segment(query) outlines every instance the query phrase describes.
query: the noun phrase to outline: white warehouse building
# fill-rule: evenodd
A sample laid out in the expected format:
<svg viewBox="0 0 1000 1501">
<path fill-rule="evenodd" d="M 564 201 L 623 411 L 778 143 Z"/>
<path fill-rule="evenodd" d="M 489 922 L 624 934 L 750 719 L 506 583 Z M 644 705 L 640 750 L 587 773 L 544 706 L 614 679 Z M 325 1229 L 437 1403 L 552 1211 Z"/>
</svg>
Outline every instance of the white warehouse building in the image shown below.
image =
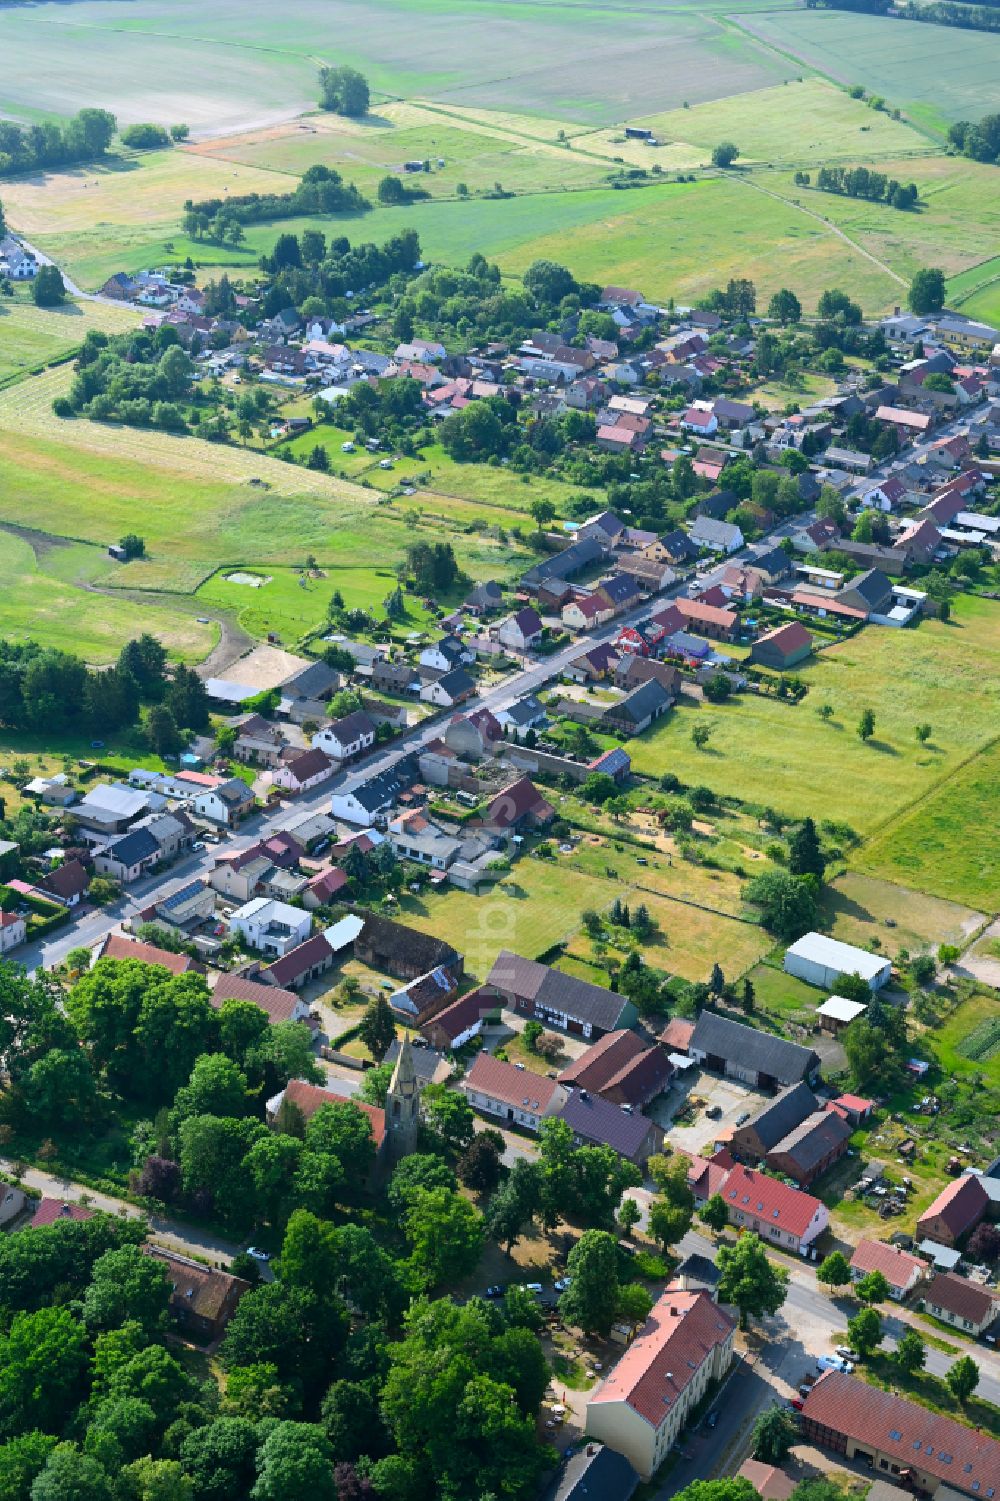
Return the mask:
<svg viewBox="0 0 1000 1501">
<path fill-rule="evenodd" d="M 867 981 L 872 990 L 878 990 L 889 982 L 891 975 L 891 961 L 885 957 L 833 939 L 817 932 L 809 932 L 787 949 L 784 960 L 784 970 L 810 984 L 836 992 L 836 981 L 843 975 L 857 974 Z"/>
</svg>

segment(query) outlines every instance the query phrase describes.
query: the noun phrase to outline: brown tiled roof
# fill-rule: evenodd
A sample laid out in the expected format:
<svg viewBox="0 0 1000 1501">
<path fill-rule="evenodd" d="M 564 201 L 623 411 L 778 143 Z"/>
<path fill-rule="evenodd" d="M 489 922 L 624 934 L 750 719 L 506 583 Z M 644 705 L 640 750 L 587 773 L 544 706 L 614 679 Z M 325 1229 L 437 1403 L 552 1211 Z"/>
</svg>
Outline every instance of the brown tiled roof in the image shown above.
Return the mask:
<svg viewBox="0 0 1000 1501">
<path fill-rule="evenodd" d="M 581 1141 L 593 1145 L 608 1145 L 619 1155 L 631 1160 L 637 1160 L 648 1150 L 654 1126 L 645 1116 L 637 1112 L 626 1111 L 623 1107 L 587 1090 L 570 1090 L 569 1096 L 559 1113 Z"/>
<path fill-rule="evenodd" d="M 422 1030 L 426 1031 L 429 1026 L 442 1029 L 451 1040 L 458 1037 L 485 1014 L 499 1011 L 501 1004 L 497 997 L 478 987 L 453 1002 L 423 1024 Z"/>
<path fill-rule="evenodd" d="M 795 1127 L 771 1149 L 774 1154 L 789 1157 L 803 1173 L 808 1173 L 832 1151 L 848 1140 L 851 1134 L 851 1128 L 839 1115 L 817 1110 Z"/>
<path fill-rule="evenodd" d="M 39 1202 L 28 1228 L 42 1228 L 59 1222 L 63 1220 L 84 1221 L 93 1217 L 93 1211 L 75 1203 L 53 1198 L 43 1197 Z"/>
<path fill-rule="evenodd" d="M 385 1138 L 385 1111 L 360 1100 L 341 1095 L 301 1080 L 293 1080 L 288 1083 L 282 1097 L 296 1106 L 307 1121 L 324 1105 L 351 1104 L 367 1116 L 371 1123 L 376 1150 L 380 1148 Z"/>
<path fill-rule="evenodd" d="M 179 1310 L 190 1311 L 199 1317 L 215 1323 L 229 1302 L 231 1313 L 244 1292 L 251 1290 L 249 1283 L 226 1272 L 207 1267 L 159 1247 L 149 1246 L 143 1248 L 145 1253 L 161 1263 L 172 1286 L 171 1303 Z"/>
<path fill-rule="evenodd" d="M 793 651 L 805 646 L 812 646 L 812 637 L 808 630 L 799 622 L 789 622 L 766 633 L 759 638 L 757 644 L 766 643 L 777 646 L 784 651 Z"/>
<path fill-rule="evenodd" d="M 318 933 L 274 961 L 264 972 L 276 986 L 284 986 L 299 978 L 315 965 L 322 963 L 329 958 L 332 952 L 324 934 Z"/>
<path fill-rule="evenodd" d="M 748 1480 L 764 1501 L 789 1501 L 797 1482 L 785 1471 L 778 1467 L 768 1465 L 753 1459 L 747 1459 L 737 1473 L 737 1477 Z"/>
<path fill-rule="evenodd" d="M 892 1288 L 902 1289 L 907 1286 L 915 1269 L 925 1272 L 929 1263 L 895 1246 L 879 1241 L 865 1239 L 858 1244 L 851 1259 L 851 1268 L 864 1274 L 877 1271 L 883 1274 Z"/>
<path fill-rule="evenodd" d="M 957 1317 L 976 1325 L 983 1323 L 1000 1299 L 1000 1294 L 995 1290 L 988 1290 L 962 1276 L 944 1272 L 934 1276 L 924 1293 L 925 1303 L 943 1308 Z"/>
<path fill-rule="evenodd" d="M 842 1372 L 829 1371 L 818 1380 L 803 1403 L 802 1418 L 894 1458 L 903 1469 L 917 1468 L 964 1493 L 991 1498 L 1000 1486 L 1000 1443 L 994 1438 Z"/>
<path fill-rule="evenodd" d="M 942 1219 L 953 1237 L 957 1239 L 979 1221 L 985 1211 L 988 1201 L 984 1190 L 974 1175 L 962 1175 L 948 1183 L 937 1197 L 920 1215 L 917 1222 L 918 1228 L 933 1217 Z"/>
<path fill-rule="evenodd" d="M 303 782 L 316 775 L 333 770 L 333 762 L 320 748 L 313 748 L 302 752 L 287 761 L 286 766 L 299 782 Z"/>
<path fill-rule="evenodd" d="M 90 880 L 89 873 L 79 860 L 74 859 L 65 862 L 45 876 L 40 884 L 43 889 L 67 900 L 74 896 L 82 896 L 88 888 Z"/>
<path fill-rule="evenodd" d="M 635 1340 L 589 1402 L 593 1405 L 625 1403 L 655 1428 L 659 1428 L 669 1417 L 677 1401 L 711 1353 L 731 1335 L 736 1323 L 703 1291 L 688 1292 L 668 1287 L 657 1303 Z"/>
<path fill-rule="evenodd" d="M 210 996 L 210 1002 L 214 1008 L 220 1009 L 224 1001 L 232 999 L 251 1002 L 265 1012 L 272 1024 L 278 1022 L 292 1019 L 295 1009 L 300 1003 L 299 999 L 293 992 L 274 986 L 265 984 L 234 974 L 222 974 Z"/>
<path fill-rule="evenodd" d="M 522 777 L 501 791 L 488 805 L 485 821 L 498 828 L 514 827 L 526 817 L 531 816 L 542 821 L 554 811 L 552 806 L 536 788 L 529 778 Z"/>
<path fill-rule="evenodd" d="M 203 971 L 203 967 L 186 955 L 174 953 L 152 944 L 130 939 L 120 934 L 112 933 L 107 936 L 99 950 L 99 957 L 117 960 L 137 960 L 144 963 L 163 967 L 175 975 L 196 971 Z"/>
<path fill-rule="evenodd" d="M 559 1082 L 600 1093 L 618 1090 L 625 1094 L 628 1103 L 641 1104 L 665 1087 L 672 1069 L 663 1051 L 658 1046 L 650 1047 L 632 1031 L 619 1030 L 608 1033 L 578 1058 L 564 1068 L 559 1075 Z"/>
<path fill-rule="evenodd" d="M 554 1097 L 562 1098 L 564 1093 L 556 1081 L 497 1059 L 486 1053 L 479 1053 L 467 1075 L 465 1083 L 470 1088 L 518 1109 L 526 1109 L 538 1114 L 544 1113 L 553 1102 Z"/>
</svg>

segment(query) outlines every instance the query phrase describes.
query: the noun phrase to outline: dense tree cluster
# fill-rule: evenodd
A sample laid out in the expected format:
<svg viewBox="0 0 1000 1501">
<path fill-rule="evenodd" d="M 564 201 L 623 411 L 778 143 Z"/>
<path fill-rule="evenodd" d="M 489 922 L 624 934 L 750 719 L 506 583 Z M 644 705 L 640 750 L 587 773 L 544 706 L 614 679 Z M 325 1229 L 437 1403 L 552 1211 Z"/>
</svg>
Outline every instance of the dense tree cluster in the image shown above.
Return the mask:
<svg viewBox="0 0 1000 1501">
<path fill-rule="evenodd" d="M 816 175 L 816 186 L 819 190 L 872 201 L 889 203 L 893 207 L 900 210 L 910 210 L 917 206 L 918 190 L 914 183 L 902 184 L 897 180 L 865 167 L 844 168 L 840 167 L 821 167 Z M 809 174 L 799 171 L 795 176 L 800 185 L 809 185 Z"/>
<path fill-rule="evenodd" d="M 76 373 L 65 401 L 69 412 L 82 414 L 96 420 L 116 420 L 133 426 L 152 426 L 180 432 L 188 427 L 188 416 L 182 405 L 190 396 L 193 373 L 193 362 L 179 343 L 175 330 L 166 325 L 154 331 L 141 329 L 113 337 L 92 329 L 86 336 L 75 365 Z M 61 405 L 57 407 L 57 415 L 65 415 Z"/>
<path fill-rule="evenodd" d="M 86 108 L 62 124 L 48 121 L 24 127 L 0 119 L 0 174 L 60 166 L 82 161 L 92 161 L 104 155 L 116 130 L 116 118 L 104 109 Z"/>
<path fill-rule="evenodd" d="M 197 201 L 187 200 L 184 205 L 183 227 L 186 233 L 196 238 L 206 235 L 221 239 L 232 238 L 229 226 L 267 222 L 296 216 L 356 213 L 371 208 L 370 204 L 353 184 L 345 184 L 339 172 L 322 164 L 314 164 L 307 169 L 294 190 L 284 194 L 263 194 L 257 193 Z"/>
<path fill-rule="evenodd" d="M 363 75 L 349 66 L 329 67 L 320 69 L 320 103 L 322 108 L 350 117 L 361 117 L 367 113 L 370 101 L 369 87 Z"/>
<path fill-rule="evenodd" d="M 261 301 L 261 315 L 270 318 L 289 306 L 304 308 L 311 316 L 337 312 L 346 315 L 350 304 L 344 300 L 347 293 L 375 293 L 384 289 L 395 276 L 409 277 L 415 270 L 420 259 L 419 239 L 415 231 L 407 229 L 378 246 L 370 242 L 352 246 L 345 236 L 335 236 L 327 243 L 321 231 L 309 230 L 297 235 L 287 232 L 279 235 L 270 254 L 262 257 L 261 266 L 270 279 Z"/>
</svg>

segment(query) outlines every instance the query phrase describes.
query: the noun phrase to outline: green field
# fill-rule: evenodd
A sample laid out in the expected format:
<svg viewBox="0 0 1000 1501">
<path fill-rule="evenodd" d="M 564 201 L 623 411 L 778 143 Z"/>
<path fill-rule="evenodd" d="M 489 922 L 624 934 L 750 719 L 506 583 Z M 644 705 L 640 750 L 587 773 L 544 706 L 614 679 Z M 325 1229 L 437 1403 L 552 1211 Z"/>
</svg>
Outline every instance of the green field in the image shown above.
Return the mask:
<svg viewBox="0 0 1000 1501">
<path fill-rule="evenodd" d="M 298 570 L 279 568 L 257 576 L 268 580 L 259 587 L 230 581 L 228 569 L 215 573 L 198 591 L 196 597 L 200 603 L 219 606 L 234 613 L 239 623 L 249 634 L 261 639 L 274 632 L 288 643 L 323 625 L 329 601 L 334 590 L 339 590 L 348 609 L 377 607 L 396 586 L 396 575 L 391 568 L 362 568 L 346 565 L 323 568 L 321 578 L 303 576 Z M 408 600 L 407 616 L 399 624 L 411 631 L 423 630 L 433 618 L 416 601 Z"/>
<path fill-rule="evenodd" d="M 134 0 L 125 15 L 111 0 L 79 0 L 69 8 L 53 4 L 0 11 L 0 53 L 6 62 L 0 90 L 0 111 L 34 118 L 39 112 L 68 113 L 99 99 L 123 120 L 185 121 L 202 134 L 221 133 L 291 118 L 315 102 L 317 64 L 327 60 L 361 66 L 376 90 L 394 96 L 420 96 L 604 124 L 642 112 L 758 89 L 797 71 L 784 57 L 687 6 L 597 5 L 496 0 L 482 8 L 463 0 L 291 0 L 279 10 L 227 0 L 171 0 L 167 13 L 153 0 Z M 47 58 L 42 77 L 37 58 Z"/>
<path fill-rule="evenodd" d="M 77 348 L 91 328 L 109 332 L 119 332 L 137 324 L 138 316 L 133 309 L 85 302 L 68 302 L 60 308 L 36 308 L 27 291 L 18 289 L 13 298 L 0 297 L 0 387 L 8 385 L 55 361 L 63 359 Z"/>
<path fill-rule="evenodd" d="M 743 17 L 741 27 L 801 61 L 807 67 L 845 84 L 859 84 L 910 114 L 917 122 L 941 126 L 958 119 L 977 119 L 996 107 L 996 79 L 1000 70 L 1000 35 L 867 15 L 813 9 Z"/>
<path fill-rule="evenodd" d="M 964 315 L 994 324 L 1000 323 L 1000 257 L 994 257 L 953 278 L 949 283 L 948 290 L 949 305 L 959 308 Z"/>
<path fill-rule="evenodd" d="M 656 776 L 669 769 L 687 780 L 798 816 L 808 813 L 849 823 L 861 834 L 872 832 L 893 814 L 932 790 L 963 760 L 994 736 L 1000 710 L 1000 605 L 968 598 L 958 601 L 952 624 L 925 621 L 916 632 L 868 626 L 858 637 L 824 651 L 799 671 L 810 687 L 805 700 L 793 707 L 778 700 L 744 696 L 733 705 L 681 707 L 629 747 L 635 768 Z M 898 844 L 893 859 L 874 872 L 918 885 Z M 971 894 L 949 889 L 946 877 L 927 889 L 986 911 L 990 906 Z M 860 714 L 868 706 L 876 713 L 876 736 L 866 746 L 855 733 Z M 692 745 L 691 730 L 697 722 L 710 726 L 713 736 L 705 752 Z M 924 747 L 915 742 L 914 724 L 925 721 L 932 723 L 932 740 Z M 835 709 L 828 724 L 815 711 L 826 702 Z"/>
<path fill-rule="evenodd" d="M 1000 910 L 1000 846 L 995 835 L 997 798 L 1000 785 L 1000 743 L 993 743 L 899 820 L 877 835 L 864 849 L 858 861 L 864 869 L 880 876 L 904 872 L 907 883 L 946 899 L 967 904 L 990 914 Z"/>
<path fill-rule="evenodd" d="M 135 602 L 86 591 L 85 586 L 103 569 L 106 553 L 82 544 L 52 545 L 44 538 L 35 544 L 6 530 L 0 530 L 0 636 L 7 640 L 36 639 L 58 649 L 75 652 L 93 665 L 113 661 L 124 643 L 145 628 L 156 633 L 172 656 L 196 662 L 204 658 L 218 638 L 218 626 L 199 624 L 186 614 L 151 603 L 142 605 L 142 623 L 139 627 Z"/>
</svg>

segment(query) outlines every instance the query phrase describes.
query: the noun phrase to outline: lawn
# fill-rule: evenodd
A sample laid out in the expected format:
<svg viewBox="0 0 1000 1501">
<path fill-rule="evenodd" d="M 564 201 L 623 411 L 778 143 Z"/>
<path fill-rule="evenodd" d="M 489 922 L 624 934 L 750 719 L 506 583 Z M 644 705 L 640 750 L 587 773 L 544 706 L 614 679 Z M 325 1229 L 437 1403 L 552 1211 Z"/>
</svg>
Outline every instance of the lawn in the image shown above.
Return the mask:
<svg viewBox="0 0 1000 1501">
<path fill-rule="evenodd" d="M 869 949 L 876 941 L 880 950 L 893 957 L 904 948 L 914 953 L 946 943 L 962 947 L 985 921 L 983 914 L 966 907 L 854 871 L 839 876 L 826 888 L 823 906 L 824 929 L 838 940 Z"/>
<path fill-rule="evenodd" d="M 951 624 L 925 621 L 916 632 L 867 627 L 859 636 L 823 651 L 799 671 L 810 687 L 806 698 L 794 707 L 779 700 L 745 696 L 724 707 L 683 706 L 629 746 L 635 770 L 655 777 L 670 769 L 684 780 L 797 816 L 808 814 L 851 824 L 860 834 L 872 834 L 889 819 L 931 791 L 994 734 L 1000 707 L 1000 605 L 966 597 L 958 601 Z M 859 863 L 886 877 L 903 874 L 908 885 L 917 884 L 908 851 L 895 842 L 874 868 L 868 853 Z M 933 892 L 988 911 L 997 905 L 955 888 L 958 883 L 943 873 Z M 877 732 L 866 745 L 854 732 L 865 707 L 874 708 Z M 970 848 L 962 853 L 970 866 L 995 869 L 994 854 Z M 707 750 L 697 750 L 690 737 L 694 724 L 704 724 L 713 732 Z M 932 723 L 932 739 L 923 747 L 915 741 L 914 726 L 923 720 Z M 983 793 L 969 803 L 966 817 L 979 819 Z M 815 711 L 827 702 L 835 712 L 828 724 Z"/>
<path fill-rule="evenodd" d="M 633 890 L 628 893 L 629 904 L 645 903 L 657 927 L 656 935 L 643 946 L 644 957 L 655 967 L 692 981 L 707 981 L 714 963 L 720 962 L 729 981 L 740 976 L 758 961 L 772 947 L 772 940 L 757 926 L 667 898 Z"/>
<path fill-rule="evenodd" d="M 816 1008 L 826 999 L 826 993 L 811 986 L 769 963 L 762 963 L 750 971 L 748 976 L 754 989 L 756 1009 L 766 1012 L 781 1022 L 808 1026 L 814 1024 Z"/>
<path fill-rule="evenodd" d="M 123 644 L 146 629 L 155 633 L 173 657 L 198 662 L 208 654 L 218 637 L 218 626 L 198 624 L 191 616 L 151 602 L 142 606 L 140 615 L 133 601 L 85 591 L 90 578 L 103 565 L 104 554 L 82 544 L 52 547 L 45 538 L 37 540 L 35 549 L 25 538 L 0 529 L 0 636 L 11 642 L 29 639 L 42 641 L 45 645 L 79 654 L 90 664 L 113 662 Z"/>
<path fill-rule="evenodd" d="M 948 284 L 948 305 L 958 307 L 965 316 L 995 324 L 1000 321 L 1000 257 L 994 257 L 979 264 L 953 278 Z"/>
<path fill-rule="evenodd" d="M 478 896 L 450 888 L 419 898 L 406 895 L 400 900 L 402 920 L 426 932 L 453 934 L 466 957 L 467 972 L 480 979 L 486 976 L 500 949 L 509 948 L 528 958 L 536 958 L 578 929 L 581 913 L 586 907 L 602 908 L 609 905 L 621 891 L 607 882 L 575 873 L 563 867 L 530 856 L 521 858 L 503 884 Z"/>
<path fill-rule="evenodd" d="M 889 877 L 902 876 L 907 884 L 950 901 L 965 903 L 990 914 L 1000 910 L 1000 848 L 994 833 L 988 833 L 984 823 L 984 810 L 995 809 L 1000 778 L 1000 742 L 994 742 L 893 824 L 884 829 L 863 848 L 855 862 L 868 872 Z"/>
<path fill-rule="evenodd" d="M 743 18 L 740 26 L 788 54 L 792 53 L 807 66 L 844 84 L 860 84 L 871 92 L 885 97 L 890 104 L 911 112 L 919 124 L 979 118 L 995 107 L 995 84 L 1000 68 L 1000 35 L 859 14 L 806 9 L 778 14 L 761 13 Z"/>
<path fill-rule="evenodd" d="M 0 388 L 16 382 L 51 363 L 65 358 L 76 350 L 92 328 L 108 332 L 119 332 L 138 324 L 138 314 L 131 308 L 69 301 L 60 308 L 37 308 L 26 289 L 18 289 L 12 298 L 0 297 Z M 5 185 L 4 202 L 9 201 Z"/>
<path fill-rule="evenodd" d="M 359 608 L 378 611 L 386 595 L 395 589 L 397 581 L 393 569 L 335 567 L 322 568 L 320 578 L 305 574 L 297 569 L 275 568 L 257 576 L 268 580 L 259 587 L 231 581 L 229 568 L 215 573 L 196 593 L 199 601 L 233 610 L 240 624 L 250 635 L 263 639 L 272 631 L 288 642 L 301 637 L 323 625 L 333 590 L 339 590 L 348 609 Z M 411 596 L 407 596 L 408 614 L 399 624 L 409 630 L 421 630 L 433 623 L 433 617 Z"/>
</svg>

